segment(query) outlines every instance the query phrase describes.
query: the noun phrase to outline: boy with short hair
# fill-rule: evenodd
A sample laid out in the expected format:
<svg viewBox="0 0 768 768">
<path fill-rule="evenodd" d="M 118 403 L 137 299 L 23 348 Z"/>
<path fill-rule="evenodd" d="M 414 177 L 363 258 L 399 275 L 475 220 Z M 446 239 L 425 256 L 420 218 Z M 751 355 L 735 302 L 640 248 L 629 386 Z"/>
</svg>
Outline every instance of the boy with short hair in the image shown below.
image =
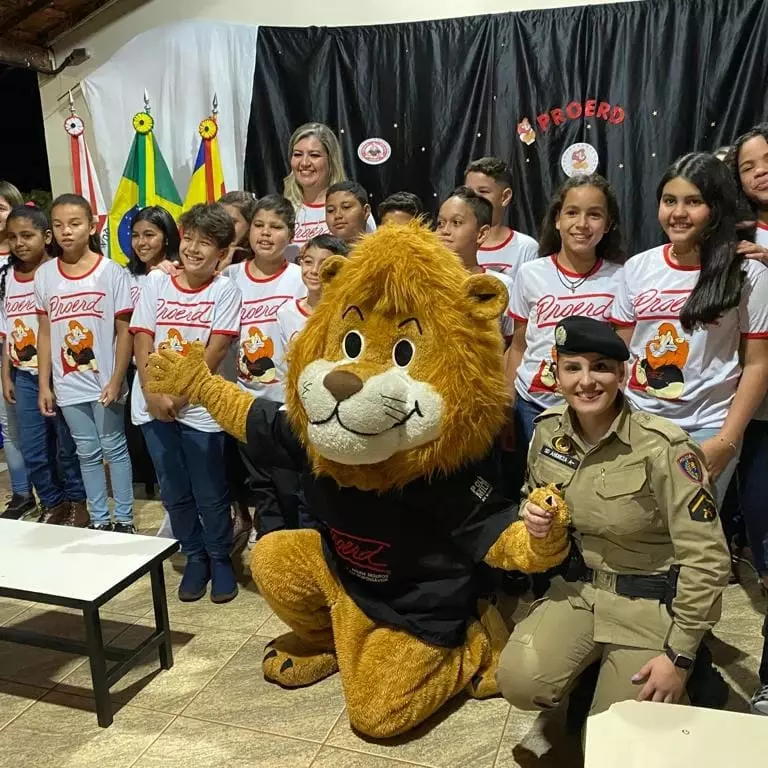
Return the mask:
<svg viewBox="0 0 768 768">
<path fill-rule="evenodd" d="M 211 580 L 211 601 L 224 603 L 237 596 L 238 587 L 230 557 L 232 527 L 224 450 L 226 434 L 203 406 L 187 404 L 185 399 L 144 392 L 148 355 L 157 350 L 170 349 L 184 355 L 193 341 L 205 344 L 205 361 L 214 373 L 226 355 L 230 343 L 239 334 L 241 293 L 233 281 L 217 273 L 220 263 L 227 255 L 235 234 L 234 224 L 223 206 L 197 204 L 184 214 L 179 222 L 184 231 L 179 252 L 183 269 L 173 275 L 155 269 L 144 283 L 131 323 L 137 369 L 131 400 L 132 422 L 141 428 L 158 477 L 161 499 L 169 514 L 174 535 L 188 558 L 177 596 L 186 603 L 202 598 Z"/>
<path fill-rule="evenodd" d="M 392 194 L 379 204 L 377 211 L 379 221 L 381 225 L 389 223 L 393 223 L 397 225 L 404 225 L 423 214 L 423 205 L 419 197 L 412 193 L 405 191 L 401 191 Z"/>
<path fill-rule="evenodd" d="M 503 273 L 514 280 L 520 265 L 538 257 L 538 244 L 535 239 L 503 225 L 505 212 L 512 199 L 512 175 L 507 165 L 500 159 L 493 157 L 484 157 L 470 162 L 465 172 L 465 184 L 491 203 L 493 214 L 489 233 L 478 254 L 478 263 L 492 270 Z"/>
<path fill-rule="evenodd" d="M 371 214 L 367 191 L 357 182 L 349 180 L 333 184 L 327 189 L 325 202 L 326 214 L 326 222 L 331 234 L 341 239 L 351 247 L 366 230 L 366 221 Z"/>
<path fill-rule="evenodd" d="M 492 204 L 468 187 L 460 186 L 441 205 L 438 216 L 437 233 L 442 242 L 461 259 L 466 269 L 471 273 L 488 273 L 503 282 L 510 298 L 512 294 L 513 280 L 501 272 L 489 271 L 489 268 L 478 263 L 478 251 L 486 240 L 491 227 L 493 213 Z M 501 330 L 507 343 L 511 340 L 514 322 L 507 311 L 501 319 Z"/>
</svg>

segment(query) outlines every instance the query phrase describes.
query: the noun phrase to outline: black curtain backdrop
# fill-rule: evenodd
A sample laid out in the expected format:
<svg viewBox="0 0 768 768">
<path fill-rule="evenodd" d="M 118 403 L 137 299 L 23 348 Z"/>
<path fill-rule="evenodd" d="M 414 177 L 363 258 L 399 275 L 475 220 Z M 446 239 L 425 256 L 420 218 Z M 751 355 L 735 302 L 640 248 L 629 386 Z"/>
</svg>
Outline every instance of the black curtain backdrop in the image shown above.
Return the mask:
<svg viewBox="0 0 768 768">
<path fill-rule="evenodd" d="M 578 141 L 595 146 L 601 171 L 617 189 L 630 254 L 658 244 L 663 236 L 656 219 L 656 186 L 669 162 L 689 150 L 713 150 L 768 116 L 768 2 L 764 0 L 648 0 L 634 3 L 526 12 L 384 26 L 331 28 L 260 28 L 245 165 L 246 188 L 260 194 L 282 190 L 282 180 L 288 170 L 287 145 L 292 131 L 302 123 L 315 120 L 330 124 L 342 141 L 347 172 L 369 190 L 373 207 L 388 194 L 402 189 L 418 193 L 432 213 L 462 177 L 467 161 L 488 154 L 507 159 L 516 177 L 509 224 L 535 236 L 551 195 L 566 177 L 559 162 L 565 149 Z M 357 159 L 357 145 L 371 136 L 388 140 L 393 155 L 384 165 L 370 166 Z M 517 124 L 527 117 L 537 135 L 529 146 L 518 138 Z"/>
</svg>

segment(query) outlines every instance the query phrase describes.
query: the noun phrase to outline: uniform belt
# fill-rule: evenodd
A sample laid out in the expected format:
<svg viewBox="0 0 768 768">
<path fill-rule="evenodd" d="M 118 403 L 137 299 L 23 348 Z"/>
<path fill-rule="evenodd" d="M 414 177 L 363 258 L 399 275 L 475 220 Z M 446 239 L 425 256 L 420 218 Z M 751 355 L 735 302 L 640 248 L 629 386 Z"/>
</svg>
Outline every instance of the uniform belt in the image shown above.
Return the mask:
<svg viewBox="0 0 768 768">
<path fill-rule="evenodd" d="M 667 600 L 669 588 L 669 574 L 644 575 L 618 574 L 606 571 L 594 570 L 586 567 L 578 580 L 590 583 L 596 587 L 625 597 L 650 599 L 662 601 Z"/>
</svg>

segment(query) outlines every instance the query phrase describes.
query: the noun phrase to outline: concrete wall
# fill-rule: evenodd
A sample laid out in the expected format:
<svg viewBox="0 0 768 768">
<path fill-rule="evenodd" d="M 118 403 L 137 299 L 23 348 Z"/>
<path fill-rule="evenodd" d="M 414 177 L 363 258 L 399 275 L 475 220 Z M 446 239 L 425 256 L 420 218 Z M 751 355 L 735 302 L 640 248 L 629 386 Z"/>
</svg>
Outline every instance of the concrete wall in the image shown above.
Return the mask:
<svg viewBox="0 0 768 768">
<path fill-rule="evenodd" d="M 88 122 L 90 117 L 78 86 L 80 80 L 106 61 L 123 45 L 138 34 L 154 27 L 186 19 L 207 19 L 273 26 L 338 26 L 394 23 L 569 6 L 604 4 L 603 0 L 334 0 L 325 3 L 314 0 L 280 0 L 274 3 L 263 0 L 118 0 L 62 38 L 54 45 L 58 62 L 74 47 L 86 47 L 92 56 L 80 67 L 69 68 L 56 78 L 41 78 L 40 87 L 53 194 L 71 190 L 71 176 L 68 137 L 63 129 L 63 122 L 68 113 L 66 93 L 72 87 L 78 113 Z"/>
</svg>

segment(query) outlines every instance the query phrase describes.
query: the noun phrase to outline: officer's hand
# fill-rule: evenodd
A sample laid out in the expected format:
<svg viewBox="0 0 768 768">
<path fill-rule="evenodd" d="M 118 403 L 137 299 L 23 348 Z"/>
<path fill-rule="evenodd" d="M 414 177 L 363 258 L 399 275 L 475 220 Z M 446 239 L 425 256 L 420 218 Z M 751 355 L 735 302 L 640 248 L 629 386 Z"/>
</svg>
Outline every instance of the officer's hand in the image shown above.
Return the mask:
<svg viewBox="0 0 768 768">
<path fill-rule="evenodd" d="M 553 517 L 552 513 L 546 511 L 537 505 L 526 500 L 521 512 L 521 517 L 529 534 L 535 538 L 545 538 L 551 530 L 553 523 Z"/>
<path fill-rule="evenodd" d="M 632 678 L 632 682 L 637 683 L 645 682 L 637 697 L 638 701 L 649 701 L 668 703 L 678 703 L 684 691 L 687 675 L 686 671 L 675 666 L 666 655 L 662 654 L 652 659 L 637 673 Z"/>
</svg>

